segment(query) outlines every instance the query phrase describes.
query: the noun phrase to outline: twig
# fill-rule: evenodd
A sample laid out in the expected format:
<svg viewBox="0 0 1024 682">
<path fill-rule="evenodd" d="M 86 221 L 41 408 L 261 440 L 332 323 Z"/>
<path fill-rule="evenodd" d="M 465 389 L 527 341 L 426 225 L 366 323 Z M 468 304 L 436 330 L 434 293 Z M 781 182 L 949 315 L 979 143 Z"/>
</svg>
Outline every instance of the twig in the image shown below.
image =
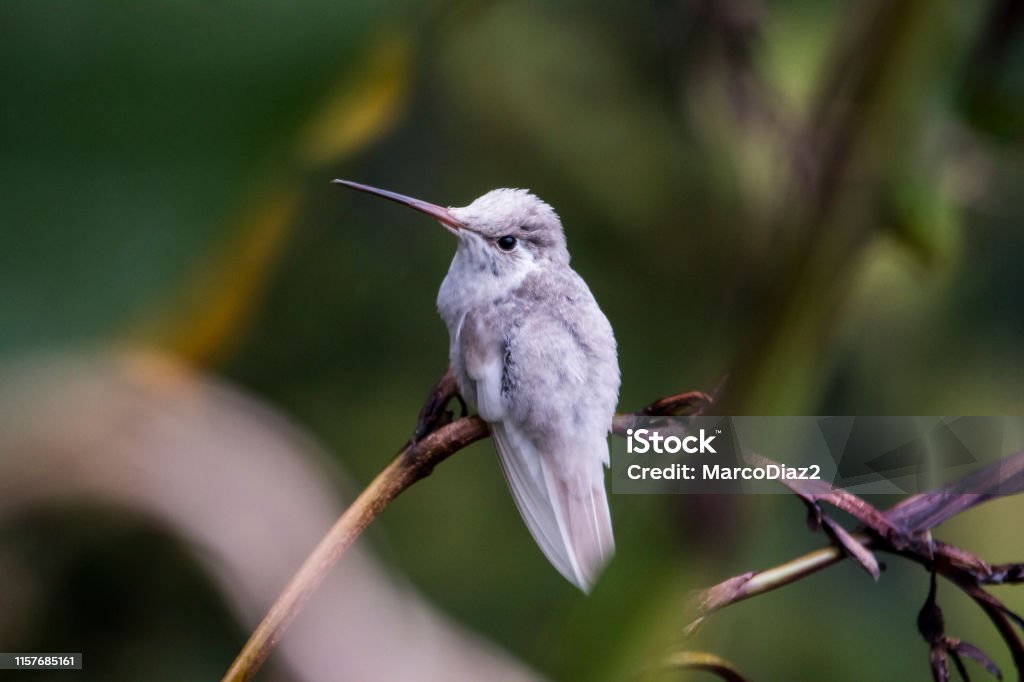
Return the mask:
<svg viewBox="0 0 1024 682">
<path fill-rule="evenodd" d="M 309 556 L 266 614 L 223 677 L 221 682 L 241 682 L 252 679 L 303 606 L 338 560 L 384 508 L 409 487 L 431 473 L 435 466 L 465 447 L 490 435 L 486 423 L 475 415 L 454 420 L 446 405 L 458 394 L 450 367 L 430 393 L 421 410 L 413 436 L 392 461 L 350 505 Z M 711 399 L 703 393 L 691 392 L 661 399 L 641 411 L 646 415 L 670 415 L 696 411 L 705 407 Z M 617 425 L 620 429 L 623 421 L 617 418 Z"/>
<path fill-rule="evenodd" d="M 931 539 L 932 528 L 955 515 L 998 496 L 1024 492 L 1024 451 L 982 468 L 947 486 L 911 497 L 885 511 L 880 511 L 854 494 L 836 489 L 817 481 L 786 481 L 782 482 L 811 507 L 816 527 L 824 527 L 836 545 L 819 549 L 768 570 L 741 574 L 699 592 L 693 601 L 699 615 L 684 629 L 687 636 L 694 634 L 713 612 L 745 599 L 774 590 L 802 579 L 852 556 L 868 569 L 879 566 L 871 551 L 883 551 L 920 563 L 934 575 L 941 575 L 974 600 L 994 624 L 1009 649 L 1019 675 L 1024 679 L 1024 646 L 1013 624 L 1024 630 L 1024 620 L 983 589 L 984 585 L 1024 582 L 1024 563 L 992 565 L 967 550 Z M 946 656 L 952 659 L 959 670 L 962 666 L 961 656 L 972 658 L 992 671 L 995 664 L 975 646 L 946 635 L 933 587 L 919 618 L 919 627 L 930 647 L 930 660 L 937 679 L 947 679 Z M 849 513 L 864 525 L 863 531 L 851 535 L 823 513 L 818 505 L 826 502 Z M 758 456 L 758 461 L 771 462 Z"/>
<path fill-rule="evenodd" d="M 772 568 L 761 571 L 753 571 L 735 576 L 698 592 L 693 601 L 699 615 L 685 627 L 684 635 L 688 637 L 694 634 L 703 625 L 710 614 L 732 604 L 791 584 L 841 561 L 847 557 L 839 546 L 827 546 L 798 557 Z"/>
</svg>

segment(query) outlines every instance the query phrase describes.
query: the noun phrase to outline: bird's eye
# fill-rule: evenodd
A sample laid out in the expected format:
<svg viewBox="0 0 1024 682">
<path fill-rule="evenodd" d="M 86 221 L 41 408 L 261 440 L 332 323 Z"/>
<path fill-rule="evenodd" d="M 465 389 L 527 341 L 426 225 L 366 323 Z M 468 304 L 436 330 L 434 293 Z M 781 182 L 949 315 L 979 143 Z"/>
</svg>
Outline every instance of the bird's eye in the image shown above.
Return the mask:
<svg viewBox="0 0 1024 682">
<path fill-rule="evenodd" d="M 507 235 L 502 237 L 497 240 L 497 244 L 501 250 L 506 251 L 510 251 L 514 249 L 517 243 L 516 238 L 510 235 Z"/>
</svg>

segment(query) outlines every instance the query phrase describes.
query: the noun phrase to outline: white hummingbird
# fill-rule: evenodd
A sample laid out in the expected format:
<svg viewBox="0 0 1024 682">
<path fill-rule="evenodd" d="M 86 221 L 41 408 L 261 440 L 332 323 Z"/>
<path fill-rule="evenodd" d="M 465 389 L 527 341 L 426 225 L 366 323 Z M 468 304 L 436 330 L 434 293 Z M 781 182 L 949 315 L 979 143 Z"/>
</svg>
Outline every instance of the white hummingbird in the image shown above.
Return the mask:
<svg viewBox="0 0 1024 682">
<path fill-rule="evenodd" d="M 621 384 L 613 330 L 582 278 L 572 269 L 561 222 L 552 207 L 524 189 L 495 189 L 462 208 L 446 208 L 392 192 L 344 180 L 334 182 L 395 201 L 432 216 L 458 239 L 457 251 L 439 291 L 436 304 L 450 334 L 450 361 L 462 396 L 489 426 L 504 474 L 523 519 L 544 554 L 566 579 L 588 592 L 615 549 L 603 472 L 609 461 L 608 438 Z"/>
</svg>

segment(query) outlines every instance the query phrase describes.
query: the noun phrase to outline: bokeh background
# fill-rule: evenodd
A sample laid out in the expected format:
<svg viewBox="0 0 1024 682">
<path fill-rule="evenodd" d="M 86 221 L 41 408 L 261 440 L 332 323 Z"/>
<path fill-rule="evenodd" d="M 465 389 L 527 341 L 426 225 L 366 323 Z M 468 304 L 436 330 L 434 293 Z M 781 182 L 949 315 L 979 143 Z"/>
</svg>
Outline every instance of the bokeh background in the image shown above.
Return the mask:
<svg viewBox="0 0 1024 682">
<path fill-rule="evenodd" d="M 75 679 L 214 679 L 225 669 L 255 620 L 345 502 L 378 472 L 409 435 L 422 399 L 446 365 L 447 337 L 433 302 L 455 245 L 424 217 L 327 183 L 342 176 L 457 207 L 494 187 L 528 187 L 559 210 L 574 260 L 613 324 L 620 345 L 623 411 L 685 389 L 710 390 L 729 374 L 718 410 L 736 414 L 1020 414 L 1024 407 L 1024 3 L 1014 0 L 869 0 L 437 1 L 245 3 L 231 0 L 41 2 L 0 4 L 0 581 L 0 651 L 84 651 L 87 667 Z M 260 679 L 624 679 L 680 646 L 689 591 L 739 572 L 774 565 L 825 542 L 804 528 L 802 504 L 785 496 L 712 499 L 620 495 L 611 500 L 620 551 L 592 597 L 579 595 L 548 566 L 519 520 L 487 442 L 456 455 L 386 510 L 360 543 L 360 577 L 344 577 L 321 622 L 293 631 Z M 756 679 L 929 679 L 927 649 L 914 628 L 928 575 L 893 558 L 879 583 L 845 565 L 718 614 L 687 647 L 716 652 Z M 1022 499 L 1003 499 L 948 522 L 938 534 L 995 562 L 1022 559 Z M 950 633 L 982 646 L 1008 672 L 1010 658 L 982 613 L 950 589 L 939 589 Z M 362 624 L 329 637 L 332 617 Z M 1007 588 L 999 595 L 1021 611 L 1024 595 Z M 286 556 L 262 582 L 246 576 Z"/>
</svg>

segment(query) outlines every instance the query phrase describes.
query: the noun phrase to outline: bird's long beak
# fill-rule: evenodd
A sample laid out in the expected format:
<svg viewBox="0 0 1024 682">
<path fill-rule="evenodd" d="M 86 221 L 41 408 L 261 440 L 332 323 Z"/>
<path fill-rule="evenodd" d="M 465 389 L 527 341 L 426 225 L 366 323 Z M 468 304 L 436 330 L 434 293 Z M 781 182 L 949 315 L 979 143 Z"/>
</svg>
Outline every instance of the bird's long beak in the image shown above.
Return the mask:
<svg viewBox="0 0 1024 682">
<path fill-rule="evenodd" d="M 455 217 L 448 209 L 434 204 L 386 190 L 342 179 L 333 179 L 333 183 L 343 185 L 364 192 L 376 195 L 412 208 L 430 216 L 447 226 L 456 229 L 465 229 L 466 225 Z"/>
</svg>

